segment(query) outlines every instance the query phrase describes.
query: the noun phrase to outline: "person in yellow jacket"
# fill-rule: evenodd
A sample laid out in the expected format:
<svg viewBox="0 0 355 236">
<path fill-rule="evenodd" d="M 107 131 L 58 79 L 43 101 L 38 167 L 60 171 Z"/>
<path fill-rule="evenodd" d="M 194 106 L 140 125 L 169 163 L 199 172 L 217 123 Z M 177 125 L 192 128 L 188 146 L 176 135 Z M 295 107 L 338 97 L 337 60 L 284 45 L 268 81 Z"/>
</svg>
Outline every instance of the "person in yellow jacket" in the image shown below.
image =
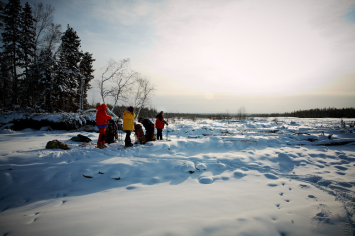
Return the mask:
<svg viewBox="0 0 355 236">
<path fill-rule="evenodd" d="M 134 123 L 133 121 L 135 117 L 134 108 L 131 106 L 129 106 L 126 111 L 123 112 L 123 130 L 126 134 L 125 141 L 125 147 L 129 147 L 133 146 L 130 136 L 132 131 L 134 131 Z"/>
</svg>

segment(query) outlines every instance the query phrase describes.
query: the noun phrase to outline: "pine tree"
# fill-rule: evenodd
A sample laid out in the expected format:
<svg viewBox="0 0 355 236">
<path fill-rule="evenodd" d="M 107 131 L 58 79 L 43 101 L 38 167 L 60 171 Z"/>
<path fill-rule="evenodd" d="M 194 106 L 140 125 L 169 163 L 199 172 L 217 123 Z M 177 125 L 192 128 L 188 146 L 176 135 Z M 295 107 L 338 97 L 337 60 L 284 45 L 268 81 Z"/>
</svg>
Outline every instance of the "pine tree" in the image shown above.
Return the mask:
<svg viewBox="0 0 355 236">
<path fill-rule="evenodd" d="M 31 6 L 27 2 L 21 14 L 21 23 L 20 27 L 21 31 L 20 45 L 20 49 L 22 52 L 22 57 L 21 59 L 23 63 L 22 65 L 23 73 L 22 97 L 22 103 L 32 107 L 35 103 L 36 97 L 36 93 L 35 89 L 37 85 L 36 77 L 31 75 L 31 65 L 35 56 L 36 46 L 35 48 L 36 31 L 34 25 L 35 21 L 33 17 L 32 12 Z"/>
<path fill-rule="evenodd" d="M 60 70 L 61 76 L 66 75 L 64 84 L 66 85 L 65 89 L 66 107 L 67 111 L 77 111 L 79 107 L 80 97 L 79 92 L 80 88 L 79 86 L 81 78 L 80 75 L 79 64 L 81 60 L 82 54 L 80 51 L 80 40 L 75 30 L 68 25 L 66 32 L 63 35 L 61 39 L 62 41 L 60 49 Z"/>
<path fill-rule="evenodd" d="M 0 21 L 1 19 L 0 24 L 0 29 L 2 30 L 4 27 L 3 18 L 4 20 L 4 15 L 5 5 L 6 7 L 5 3 L 1 2 L 0 3 Z"/>
<path fill-rule="evenodd" d="M 54 109 L 57 111 L 69 111 L 69 101 L 71 100 L 69 96 L 71 96 L 70 90 L 68 84 L 68 79 L 69 75 L 68 71 L 68 64 L 65 57 L 63 53 L 60 53 L 59 56 L 56 66 L 54 70 L 55 78 L 54 77 L 53 91 Z"/>
<path fill-rule="evenodd" d="M 89 105 L 87 99 L 87 91 L 91 88 L 90 81 L 94 79 L 93 73 L 94 71 L 93 66 L 93 62 L 96 60 L 92 58 L 92 54 L 91 54 L 87 52 L 85 53 L 84 53 L 79 66 L 81 75 L 80 88 L 81 86 L 80 93 L 81 96 L 80 101 L 80 109 L 84 109 L 84 110 L 88 109 Z"/>
<path fill-rule="evenodd" d="M 3 19 L 4 27 L 2 34 L 3 52 L 2 63 L 7 63 L 6 67 L 11 73 L 11 77 L 12 83 L 11 90 L 12 98 L 9 102 L 13 105 L 17 105 L 19 93 L 18 89 L 19 85 L 19 77 L 17 71 L 22 65 L 21 61 L 22 53 L 20 49 L 21 31 L 21 18 L 20 16 L 22 9 L 21 5 L 19 0 L 9 0 L 9 3 L 5 7 L 3 15 Z"/>
<path fill-rule="evenodd" d="M 48 112 L 52 112 L 52 103 L 54 99 L 54 95 L 53 90 L 54 86 L 54 77 L 53 72 L 55 63 L 55 59 L 54 59 L 51 51 L 50 48 L 48 48 L 41 51 L 37 61 L 37 68 L 39 68 L 38 84 L 38 88 L 39 100 L 37 104 L 40 108 L 45 110 Z"/>
<path fill-rule="evenodd" d="M 12 96 L 11 81 L 11 76 L 8 64 L 3 58 L 3 53 L 0 53 L 0 81 L 1 93 L 2 95 L 0 99 L 1 99 L 1 103 L 4 110 L 5 110 L 9 109 L 11 105 L 10 100 L 9 98 Z"/>
</svg>

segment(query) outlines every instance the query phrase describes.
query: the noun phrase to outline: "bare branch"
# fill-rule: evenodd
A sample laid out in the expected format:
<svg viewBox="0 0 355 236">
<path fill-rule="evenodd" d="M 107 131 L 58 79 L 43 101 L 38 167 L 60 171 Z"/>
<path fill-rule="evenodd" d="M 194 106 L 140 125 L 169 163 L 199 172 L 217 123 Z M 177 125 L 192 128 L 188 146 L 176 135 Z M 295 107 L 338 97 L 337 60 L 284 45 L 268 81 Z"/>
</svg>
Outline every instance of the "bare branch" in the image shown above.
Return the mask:
<svg viewBox="0 0 355 236">
<path fill-rule="evenodd" d="M 147 106 L 150 101 L 151 96 L 154 94 L 155 88 L 148 78 L 139 77 L 137 80 L 137 83 L 135 92 L 133 100 L 134 100 L 133 103 L 136 108 L 138 108 L 137 114 L 136 118 L 138 118 L 141 110 L 143 107 Z"/>
<path fill-rule="evenodd" d="M 99 83 L 100 92 L 103 103 L 107 97 L 112 98 L 114 103 L 111 111 L 109 112 L 113 113 L 113 110 L 120 101 L 124 102 L 128 100 L 127 99 L 129 92 L 131 91 L 135 81 L 138 76 L 138 73 L 130 69 L 129 64 L 129 59 L 125 59 L 117 62 L 117 61 L 111 59 L 105 68 L 103 73 L 101 77 L 101 81 Z"/>
</svg>

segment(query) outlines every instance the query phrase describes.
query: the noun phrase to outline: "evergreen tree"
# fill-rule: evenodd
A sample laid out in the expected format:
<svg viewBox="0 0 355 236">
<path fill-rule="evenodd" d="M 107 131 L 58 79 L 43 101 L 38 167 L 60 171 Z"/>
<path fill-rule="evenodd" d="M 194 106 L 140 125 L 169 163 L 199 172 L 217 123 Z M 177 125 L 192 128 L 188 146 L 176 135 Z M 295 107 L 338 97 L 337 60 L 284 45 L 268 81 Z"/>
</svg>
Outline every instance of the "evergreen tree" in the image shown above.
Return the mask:
<svg viewBox="0 0 355 236">
<path fill-rule="evenodd" d="M 54 87 L 54 77 L 53 72 L 54 70 L 55 60 L 52 55 L 50 48 L 46 48 L 48 49 L 43 49 L 40 54 L 37 61 L 37 67 L 40 70 L 38 78 L 38 92 L 39 96 L 38 107 L 47 111 L 48 112 L 52 112 L 52 102 L 54 99 L 53 89 Z"/>
<path fill-rule="evenodd" d="M 35 94 L 35 89 L 37 85 L 36 77 L 32 76 L 30 70 L 35 54 L 36 49 L 35 47 L 36 31 L 34 25 L 35 21 L 33 17 L 31 7 L 27 1 L 21 15 L 21 23 L 20 27 L 21 31 L 20 45 L 20 49 L 22 52 L 22 57 L 21 59 L 23 63 L 22 65 L 23 73 L 22 95 L 21 97 L 22 103 L 28 106 L 33 106 L 35 102 L 36 98 Z"/>
<path fill-rule="evenodd" d="M 89 105 L 87 99 L 87 91 L 91 88 L 90 81 L 94 79 L 94 75 L 93 74 L 94 71 L 93 66 L 93 62 L 96 60 L 92 58 L 92 54 L 91 54 L 87 52 L 85 53 L 84 53 L 79 66 L 81 75 L 80 88 L 80 109 L 84 109 L 84 110 L 88 109 Z"/>
<path fill-rule="evenodd" d="M 11 90 L 12 98 L 9 102 L 13 105 L 18 105 L 18 98 L 19 94 L 18 90 L 19 84 L 19 77 L 17 71 L 22 65 L 21 61 L 22 53 L 20 49 L 21 35 L 21 18 L 20 16 L 22 9 L 21 5 L 19 0 L 9 0 L 9 3 L 5 7 L 3 15 L 3 19 L 4 27 L 2 34 L 2 44 L 3 52 L 2 63 L 8 63 L 5 67 L 9 69 L 11 73 L 11 77 L 12 83 Z"/>
<path fill-rule="evenodd" d="M 59 53 L 59 59 L 54 70 L 55 71 L 55 75 L 53 87 L 53 94 L 54 106 L 53 106 L 56 111 L 69 111 L 69 105 L 71 92 L 68 84 L 69 72 L 68 67 L 69 69 L 68 64 L 65 57 L 63 53 Z"/>
<path fill-rule="evenodd" d="M 78 96 L 80 88 L 79 86 L 81 78 L 80 75 L 79 64 L 81 60 L 82 54 L 80 51 L 80 40 L 76 32 L 68 25 L 66 32 L 63 35 L 61 39 L 62 41 L 60 49 L 60 71 L 61 75 L 60 76 L 64 75 L 68 76 L 65 79 L 65 92 L 66 108 L 70 111 L 77 111 L 79 108 L 80 96 Z"/>
<path fill-rule="evenodd" d="M 11 77 L 8 63 L 3 59 L 3 53 L 0 53 L 0 81 L 1 93 L 2 95 L 0 99 L 1 99 L 1 104 L 4 110 L 5 109 L 6 110 L 10 108 L 11 105 L 10 100 L 9 98 L 12 96 L 11 91 L 12 93 L 11 84 Z"/>
<path fill-rule="evenodd" d="M 4 17 L 4 13 L 5 7 L 6 6 L 5 3 L 1 2 L 0 3 L 0 21 L 1 19 L 0 24 L 0 29 L 2 30 L 4 26 L 3 21 Z"/>
</svg>

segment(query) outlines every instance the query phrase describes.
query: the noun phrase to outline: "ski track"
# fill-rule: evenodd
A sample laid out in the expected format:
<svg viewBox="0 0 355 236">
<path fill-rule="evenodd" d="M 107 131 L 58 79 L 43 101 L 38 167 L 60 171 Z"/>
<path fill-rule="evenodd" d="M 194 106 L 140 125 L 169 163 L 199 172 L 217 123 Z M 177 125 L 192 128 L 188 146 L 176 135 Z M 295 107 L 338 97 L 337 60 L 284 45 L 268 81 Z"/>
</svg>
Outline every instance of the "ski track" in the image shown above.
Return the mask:
<svg viewBox="0 0 355 236">
<path fill-rule="evenodd" d="M 337 201 L 342 201 L 347 212 L 349 222 L 354 230 L 354 201 L 355 181 L 346 181 L 344 177 L 353 172 L 355 164 L 355 156 L 353 144 L 341 146 L 314 146 L 309 137 L 317 138 L 316 144 L 325 144 L 330 142 L 322 132 L 331 133 L 336 140 L 355 139 L 352 134 L 344 133 L 337 127 L 337 123 L 326 120 L 303 122 L 299 120 L 291 125 L 289 120 L 281 121 L 277 124 L 269 121 L 254 122 L 243 124 L 236 122 L 203 120 L 199 123 L 195 122 L 176 123 L 169 126 L 169 141 L 158 141 L 128 148 L 123 147 L 122 142 L 111 144 L 105 149 L 97 149 L 94 144 L 97 138 L 90 134 L 94 142 L 84 145 L 63 139 L 75 136 L 77 132 L 53 134 L 70 146 L 71 150 L 50 150 L 34 147 L 1 154 L 0 161 L 0 213 L 12 208 L 24 206 L 22 212 L 30 212 L 48 205 L 55 207 L 64 207 L 67 203 L 66 197 L 101 191 L 108 187 L 123 187 L 130 192 L 138 189 L 138 184 L 153 185 L 168 182 L 172 185 L 177 185 L 190 178 L 203 185 L 218 184 L 218 181 L 228 181 L 232 178 L 242 181 L 250 175 L 258 175 L 269 188 L 278 189 L 278 200 L 274 204 L 275 209 L 282 210 L 292 201 L 292 191 L 304 191 L 310 188 L 318 188 L 336 197 Z M 318 213 L 312 220 L 322 223 L 332 223 L 334 219 L 329 209 L 316 195 L 306 195 L 307 200 L 318 203 Z M 41 219 L 41 212 L 36 212 L 29 216 L 28 224 L 34 224 Z M 49 190 L 42 194 L 38 194 L 36 199 L 31 198 L 32 194 L 41 187 Z M 21 187 L 29 183 L 33 185 L 33 191 L 24 192 Z M 35 131 L 34 136 L 48 139 L 49 134 Z M 21 139 L 21 134 L 16 132 L 8 135 Z M 68 188 L 74 191 L 69 193 L 60 191 Z M 100 183 L 111 181 L 109 185 L 104 184 L 100 188 Z M 243 222 L 247 219 L 239 218 L 238 223 Z M 287 232 L 279 231 L 280 235 L 287 235 Z M 277 129 L 277 133 L 268 133 Z M 96 186 L 91 191 L 90 186 Z M 206 231 L 213 231 L 212 227 Z M 42 171 L 38 172 L 39 165 Z M 276 217 L 270 220 L 277 221 Z M 11 234 L 7 232 L 2 235 Z"/>
</svg>

